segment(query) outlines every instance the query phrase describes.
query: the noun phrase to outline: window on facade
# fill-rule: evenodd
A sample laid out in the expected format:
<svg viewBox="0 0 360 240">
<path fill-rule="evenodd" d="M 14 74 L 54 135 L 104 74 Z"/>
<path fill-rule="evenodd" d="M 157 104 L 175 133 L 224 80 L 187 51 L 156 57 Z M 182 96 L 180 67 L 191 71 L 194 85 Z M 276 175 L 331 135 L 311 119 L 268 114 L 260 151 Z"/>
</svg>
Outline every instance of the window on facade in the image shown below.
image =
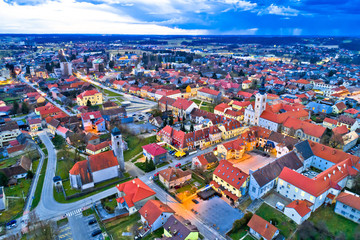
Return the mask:
<svg viewBox="0 0 360 240">
<path fill-rule="evenodd" d="M 305 192 L 303 190 L 301 193 L 301 196 L 304 196 L 305 194 Z"/>
<path fill-rule="evenodd" d="M 295 192 L 298 192 L 298 188 L 295 187 Z"/>
<path fill-rule="evenodd" d="M 314 197 L 312 196 L 310 196 L 310 201 L 313 201 L 314 199 Z"/>
</svg>

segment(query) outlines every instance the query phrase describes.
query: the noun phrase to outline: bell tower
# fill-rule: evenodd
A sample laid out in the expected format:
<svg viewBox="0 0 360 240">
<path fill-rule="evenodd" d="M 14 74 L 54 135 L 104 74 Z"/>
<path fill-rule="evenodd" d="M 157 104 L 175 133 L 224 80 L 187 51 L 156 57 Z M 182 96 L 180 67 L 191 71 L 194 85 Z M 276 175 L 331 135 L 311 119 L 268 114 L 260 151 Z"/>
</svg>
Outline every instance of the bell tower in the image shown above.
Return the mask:
<svg viewBox="0 0 360 240">
<path fill-rule="evenodd" d="M 116 127 L 112 129 L 111 134 L 111 145 L 115 155 L 118 161 L 120 168 L 120 169 L 123 173 L 125 170 L 125 163 L 123 153 L 124 146 L 123 145 L 122 136 L 120 130 Z"/>
<path fill-rule="evenodd" d="M 259 125 L 259 119 L 262 113 L 266 108 L 266 103 L 267 97 L 265 85 L 265 77 L 263 77 L 262 80 L 261 86 L 258 93 L 256 94 L 254 114 L 254 125 Z"/>
</svg>

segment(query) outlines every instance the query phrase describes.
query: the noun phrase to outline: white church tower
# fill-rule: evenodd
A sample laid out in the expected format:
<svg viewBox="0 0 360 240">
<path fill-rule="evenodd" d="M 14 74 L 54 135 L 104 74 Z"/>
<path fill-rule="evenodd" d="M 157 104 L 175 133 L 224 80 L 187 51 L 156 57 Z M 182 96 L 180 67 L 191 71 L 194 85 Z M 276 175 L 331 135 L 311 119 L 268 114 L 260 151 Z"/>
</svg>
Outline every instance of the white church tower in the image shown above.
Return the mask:
<svg viewBox="0 0 360 240">
<path fill-rule="evenodd" d="M 254 125 L 259 125 L 259 120 L 261 115 L 266 108 L 266 104 L 267 96 L 265 86 L 265 78 L 263 78 L 262 81 L 261 86 L 258 93 L 255 96 L 256 99 L 255 100 L 254 119 Z"/>
<path fill-rule="evenodd" d="M 111 134 L 111 142 L 112 150 L 114 151 L 115 155 L 117 158 L 120 168 L 120 169 L 123 173 L 125 170 L 125 163 L 123 153 L 124 146 L 123 145 L 122 136 L 120 130 L 116 127 L 112 129 Z"/>
</svg>

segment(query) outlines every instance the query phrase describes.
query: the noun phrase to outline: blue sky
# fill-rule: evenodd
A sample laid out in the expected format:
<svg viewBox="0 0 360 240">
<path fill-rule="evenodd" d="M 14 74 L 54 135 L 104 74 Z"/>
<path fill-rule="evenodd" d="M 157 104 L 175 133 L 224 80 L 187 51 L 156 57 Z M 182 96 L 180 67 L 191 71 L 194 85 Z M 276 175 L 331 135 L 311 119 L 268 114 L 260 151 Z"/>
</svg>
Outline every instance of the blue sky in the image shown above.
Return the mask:
<svg viewBox="0 0 360 240">
<path fill-rule="evenodd" d="M 0 0 L 0 33 L 88 33 L 111 34 L 184 34 L 198 35 L 202 34 L 229 35 L 332 35 L 339 36 L 360 35 L 360 0 L 279 0 L 275 1 L 263 0 L 127 0 Z"/>
</svg>

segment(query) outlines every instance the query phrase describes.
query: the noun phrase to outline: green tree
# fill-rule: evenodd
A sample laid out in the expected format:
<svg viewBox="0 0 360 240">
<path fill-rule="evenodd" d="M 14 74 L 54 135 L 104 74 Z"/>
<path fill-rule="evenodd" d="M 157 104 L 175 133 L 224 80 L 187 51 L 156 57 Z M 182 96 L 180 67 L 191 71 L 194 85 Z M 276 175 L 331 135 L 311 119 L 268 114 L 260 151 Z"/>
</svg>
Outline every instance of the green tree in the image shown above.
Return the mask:
<svg viewBox="0 0 360 240">
<path fill-rule="evenodd" d="M 213 79 L 217 79 L 217 76 L 215 72 L 214 72 L 212 76 Z"/>
<path fill-rule="evenodd" d="M 114 67 L 115 63 L 112 59 L 109 63 L 109 67 L 112 68 Z"/>
<path fill-rule="evenodd" d="M 193 132 L 194 130 L 194 126 L 191 122 L 190 131 Z"/>
<path fill-rule="evenodd" d="M 54 138 L 53 137 L 52 141 L 56 149 L 62 149 L 64 148 L 66 143 L 65 144 L 65 139 L 59 135 L 56 134 Z"/>
<path fill-rule="evenodd" d="M 32 171 L 30 169 L 27 173 L 27 177 L 28 179 L 32 179 L 34 175 Z"/>
<path fill-rule="evenodd" d="M 17 114 L 19 109 L 19 105 L 17 101 L 14 101 L 12 110 L 12 114 Z"/>
<path fill-rule="evenodd" d="M 8 183 L 8 179 L 6 175 L 2 172 L 0 172 L 0 186 L 6 186 Z"/>
<path fill-rule="evenodd" d="M 173 117 L 171 115 L 169 118 L 169 125 L 172 126 L 173 124 Z"/>
<path fill-rule="evenodd" d="M 91 107 L 92 105 L 90 100 L 87 100 L 87 102 L 86 106 Z"/>
<path fill-rule="evenodd" d="M 28 103 L 23 102 L 21 108 L 22 113 L 24 114 L 28 114 L 29 112 L 29 108 L 27 104 Z"/>
</svg>

